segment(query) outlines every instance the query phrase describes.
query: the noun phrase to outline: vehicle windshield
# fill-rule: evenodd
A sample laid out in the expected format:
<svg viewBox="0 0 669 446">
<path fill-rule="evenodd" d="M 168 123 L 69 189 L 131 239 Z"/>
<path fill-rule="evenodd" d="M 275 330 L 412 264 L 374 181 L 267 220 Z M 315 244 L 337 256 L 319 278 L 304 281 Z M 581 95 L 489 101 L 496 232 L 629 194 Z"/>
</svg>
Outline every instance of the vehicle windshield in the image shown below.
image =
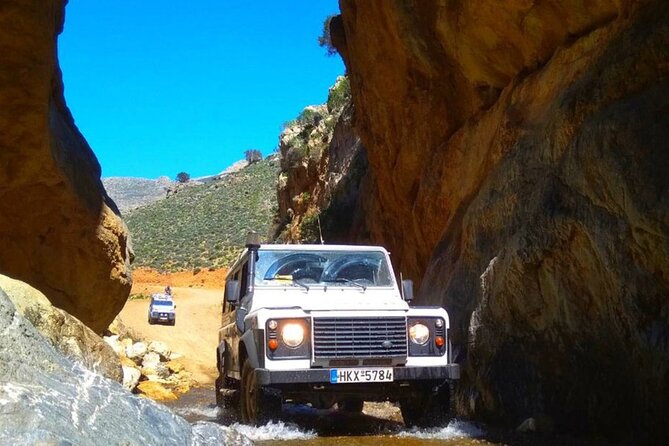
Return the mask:
<svg viewBox="0 0 669 446">
<path fill-rule="evenodd" d="M 297 252 L 293 250 L 259 250 L 256 264 L 255 285 L 262 286 L 293 285 L 308 287 L 314 285 L 325 286 L 366 287 L 386 287 L 394 285 L 385 254 L 378 251 L 307 251 Z"/>
<path fill-rule="evenodd" d="M 173 304 L 173 302 L 171 301 L 159 301 L 155 300 L 157 301 L 153 301 L 153 306 L 157 307 L 161 307 L 172 308 Z"/>
</svg>

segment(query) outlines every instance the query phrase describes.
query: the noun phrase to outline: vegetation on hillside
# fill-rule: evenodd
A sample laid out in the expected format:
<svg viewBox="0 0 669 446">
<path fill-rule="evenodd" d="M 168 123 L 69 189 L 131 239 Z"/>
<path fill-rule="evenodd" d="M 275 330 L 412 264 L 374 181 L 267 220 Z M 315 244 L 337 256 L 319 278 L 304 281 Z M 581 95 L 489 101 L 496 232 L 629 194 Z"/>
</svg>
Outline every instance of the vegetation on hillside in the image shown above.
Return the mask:
<svg viewBox="0 0 669 446">
<path fill-rule="evenodd" d="M 163 271 L 172 271 L 203 268 L 216 268 L 229 265 L 237 256 L 250 229 L 268 235 L 276 212 L 276 184 L 279 166 L 275 156 L 252 164 L 238 172 L 232 173 L 214 182 L 183 189 L 168 198 L 130 212 L 125 218 L 131 233 L 136 258 L 134 265 L 154 268 Z"/>
<path fill-rule="evenodd" d="M 280 138 L 280 152 L 282 157 L 281 170 L 278 185 L 279 207 L 277 240 L 286 241 L 311 243 L 320 241 L 320 229 L 321 206 L 329 203 L 331 197 L 324 197 L 323 192 L 330 187 L 326 183 L 332 179 L 328 175 L 329 152 L 336 126 L 346 109 L 351 116 L 351 96 L 349 78 L 341 75 L 329 90 L 328 98 L 325 104 L 308 106 L 293 120 L 286 122 Z"/>
</svg>

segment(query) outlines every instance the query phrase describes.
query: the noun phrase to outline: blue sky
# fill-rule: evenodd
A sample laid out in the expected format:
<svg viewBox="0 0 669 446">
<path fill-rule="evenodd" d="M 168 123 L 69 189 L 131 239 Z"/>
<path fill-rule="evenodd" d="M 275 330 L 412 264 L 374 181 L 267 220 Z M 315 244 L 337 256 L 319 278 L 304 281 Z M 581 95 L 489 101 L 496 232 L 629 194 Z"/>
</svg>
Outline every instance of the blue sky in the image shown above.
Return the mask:
<svg viewBox="0 0 669 446">
<path fill-rule="evenodd" d="M 65 27 L 59 39 L 59 58 L 63 74 L 66 100 L 80 129 L 98 157 L 104 176 L 172 177 L 184 170 L 194 177 L 217 173 L 242 157 L 246 149 L 260 149 L 266 156 L 276 148 L 282 123 L 293 118 L 307 105 L 325 102 L 328 88 L 345 69 L 339 56 L 327 57 L 317 42 L 325 16 L 338 12 L 337 0 L 242 1 L 200 0 L 189 2 L 145 0 L 72 0 L 67 4 Z"/>
</svg>

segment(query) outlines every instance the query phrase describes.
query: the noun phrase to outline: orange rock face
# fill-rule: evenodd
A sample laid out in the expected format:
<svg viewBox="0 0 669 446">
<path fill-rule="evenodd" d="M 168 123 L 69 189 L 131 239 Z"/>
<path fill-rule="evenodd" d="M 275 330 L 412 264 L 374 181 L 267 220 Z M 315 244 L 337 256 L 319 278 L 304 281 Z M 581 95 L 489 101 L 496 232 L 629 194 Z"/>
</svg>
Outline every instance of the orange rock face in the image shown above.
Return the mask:
<svg viewBox="0 0 669 446">
<path fill-rule="evenodd" d="M 122 307 L 129 293 L 131 282 L 129 263 L 131 254 L 125 225 L 114 210 L 115 206 L 105 193 L 100 180 L 100 167 L 92 151 L 76 127 L 64 101 L 61 77 L 56 55 L 56 39 L 62 28 L 65 1 L 6 1 L 0 8 L 0 105 L 0 240 L 0 272 L 31 284 L 45 294 L 53 304 L 67 311 L 98 332 L 107 326 Z"/>
<path fill-rule="evenodd" d="M 403 274 L 421 282 L 418 303 L 446 305 L 466 372 L 460 394 L 461 411 L 518 425 L 526 417 L 546 414 L 556 420 L 556 426 L 574 431 L 639 432 L 663 438 L 669 434 L 662 420 L 669 410 L 669 223 L 669 52 L 669 9 L 664 1 L 423 1 L 387 2 L 340 0 L 343 26 L 330 28 L 347 66 L 356 110 L 356 128 L 368 152 L 372 194 L 367 197 L 367 223 L 373 241 L 387 245 Z"/>
</svg>

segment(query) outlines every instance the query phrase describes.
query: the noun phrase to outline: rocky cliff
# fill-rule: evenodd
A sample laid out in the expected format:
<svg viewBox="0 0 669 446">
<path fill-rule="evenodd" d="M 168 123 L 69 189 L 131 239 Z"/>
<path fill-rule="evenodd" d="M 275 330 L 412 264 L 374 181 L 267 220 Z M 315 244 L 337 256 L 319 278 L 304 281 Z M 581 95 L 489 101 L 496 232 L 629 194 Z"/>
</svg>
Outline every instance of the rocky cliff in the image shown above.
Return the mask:
<svg viewBox="0 0 669 446">
<path fill-rule="evenodd" d="M 366 218 L 372 240 L 387 245 L 400 269 L 420 282 L 419 304 L 444 304 L 451 313 L 454 339 L 460 345 L 467 375 L 460 393 L 460 410 L 475 416 L 514 424 L 531 415 L 546 414 L 561 428 L 579 431 L 630 432 L 666 437 L 669 387 L 669 161 L 666 144 L 669 134 L 669 9 L 663 0 L 522 1 L 416 1 L 393 2 L 340 0 L 341 16 L 331 22 L 331 36 L 347 66 L 356 113 L 355 127 L 368 152 L 371 183 Z"/>
<path fill-rule="evenodd" d="M 122 307 L 129 293 L 131 281 L 129 267 L 131 256 L 127 231 L 112 201 L 108 198 L 100 181 L 100 167 L 92 151 L 78 130 L 64 101 L 62 80 L 57 60 L 57 37 L 62 28 L 65 0 L 3 2 L 0 13 L 0 52 L 3 58 L 0 67 L 0 217 L 0 272 L 29 283 L 44 293 L 52 303 L 70 313 L 99 333 L 108 324 Z"/>
<path fill-rule="evenodd" d="M 296 242 L 319 243 L 321 235 L 327 243 L 343 242 L 351 238 L 360 239 L 366 237 L 360 190 L 365 188 L 367 168 L 366 152 L 353 128 L 354 109 L 351 103 L 349 79 L 341 76 L 330 89 L 327 104 L 306 107 L 299 117 L 287 124 L 279 139 L 279 146 L 281 157 L 281 170 L 277 190 L 279 207 L 278 212 L 279 225 L 275 236 L 283 242 Z"/>
</svg>

